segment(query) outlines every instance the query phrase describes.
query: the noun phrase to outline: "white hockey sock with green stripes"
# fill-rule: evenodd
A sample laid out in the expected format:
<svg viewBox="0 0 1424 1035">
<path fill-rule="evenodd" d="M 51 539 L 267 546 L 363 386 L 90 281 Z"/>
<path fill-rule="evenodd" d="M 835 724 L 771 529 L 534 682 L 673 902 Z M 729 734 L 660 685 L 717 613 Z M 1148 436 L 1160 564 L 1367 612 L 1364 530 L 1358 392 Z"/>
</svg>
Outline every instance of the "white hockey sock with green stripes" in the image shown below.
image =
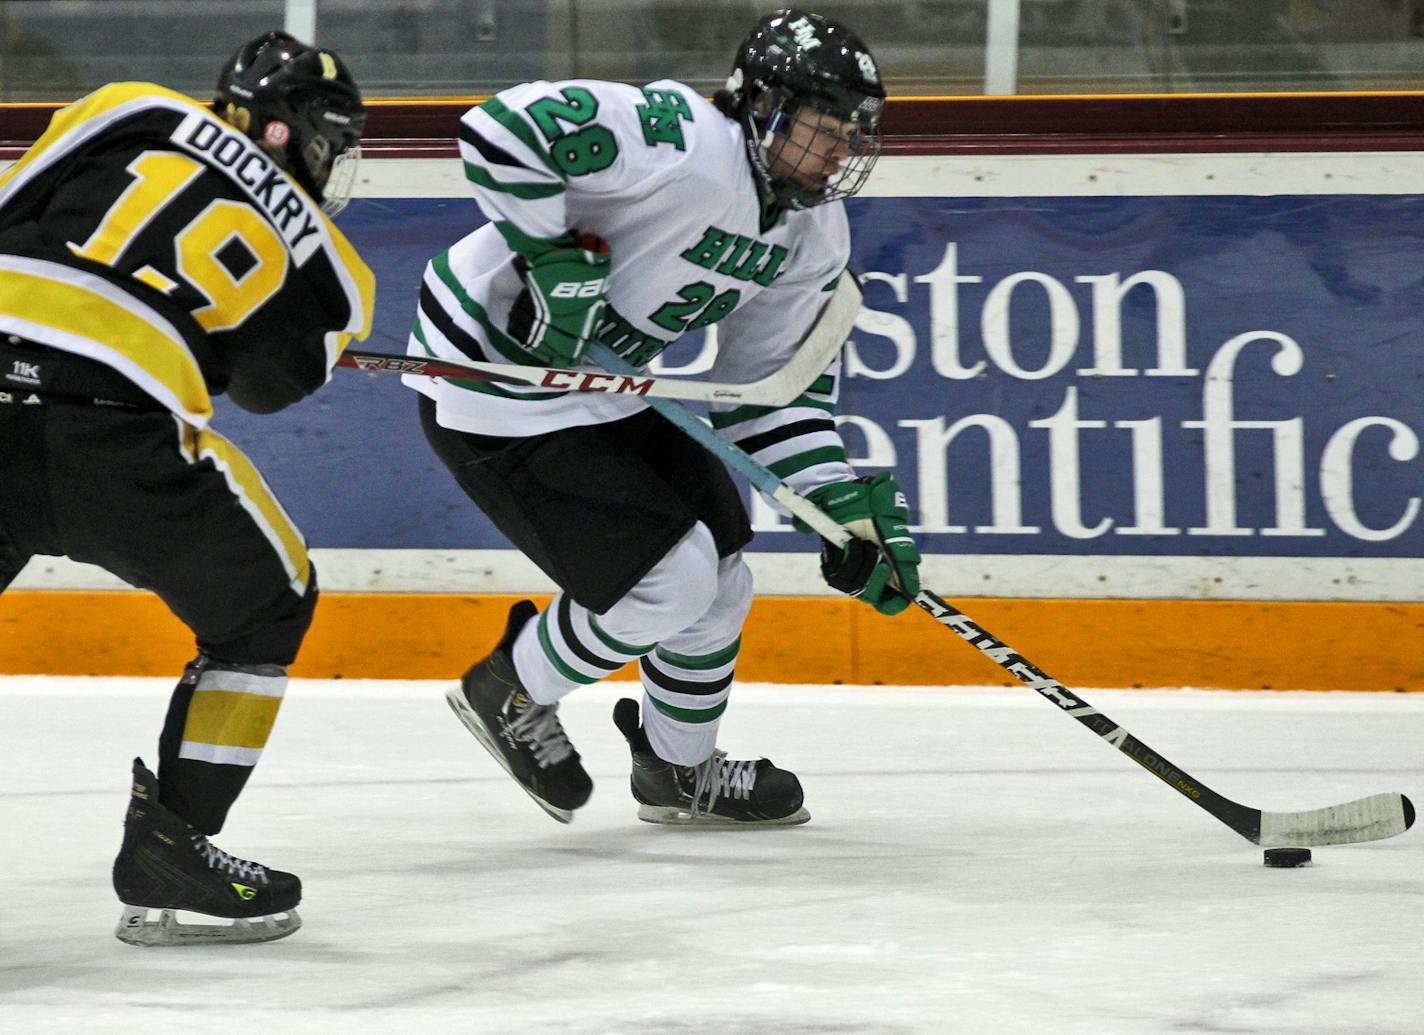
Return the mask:
<svg viewBox="0 0 1424 1035">
<path fill-rule="evenodd" d="M 563 593 L 559 593 L 545 610 L 524 627 L 513 650 L 515 668 L 521 683 L 534 701 L 540 704 L 552 704 L 577 687 L 597 682 L 650 651 L 652 646 L 625 643 L 605 632 L 594 614 Z"/>
<path fill-rule="evenodd" d="M 654 751 L 660 758 L 682 765 L 696 765 L 706 760 L 715 748 L 720 718 L 726 707 L 740 646 L 740 636 L 722 648 L 699 654 L 681 654 L 661 644 L 641 659 L 639 667 L 645 693 L 642 711 L 642 721 Z"/>
<path fill-rule="evenodd" d="M 643 657 L 639 667 L 645 692 L 641 719 L 654 751 L 663 759 L 682 765 L 697 765 L 709 758 L 715 747 L 720 717 L 726 707 L 740 645 L 740 633 L 751 605 L 753 591 L 751 574 L 740 552 L 717 562 L 717 592 L 712 603 L 695 622 L 679 632 L 662 638 L 655 651 Z"/>
<path fill-rule="evenodd" d="M 562 592 L 554 598 L 547 610 L 522 630 L 514 649 L 514 664 L 522 684 L 537 703 L 551 705 L 578 686 L 596 682 L 651 650 L 657 642 L 694 627 L 721 596 L 724 584 L 722 566 L 729 562 L 718 560 L 712 534 L 700 521 L 604 614 L 597 616 Z M 727 642 L 735 630 L 716 642 Z"/>
</svg>

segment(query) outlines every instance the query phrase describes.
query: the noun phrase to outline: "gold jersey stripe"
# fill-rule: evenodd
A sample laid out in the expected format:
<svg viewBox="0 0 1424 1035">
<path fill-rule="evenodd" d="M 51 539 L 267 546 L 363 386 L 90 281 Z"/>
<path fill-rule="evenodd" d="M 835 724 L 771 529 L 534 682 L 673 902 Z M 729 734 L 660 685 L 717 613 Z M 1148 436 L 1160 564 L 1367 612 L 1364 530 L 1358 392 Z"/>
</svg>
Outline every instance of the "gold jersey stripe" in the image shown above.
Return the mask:
<svg viewBox="0 0 1424 1035">
<path fill-rule="evenodd" d="M 76 352 L 115 368 L 184 419 L 201 426 L 212 416 L 212 404 L 200 369 L 178 330 L 157 312 L 103 279 L 54 262 L 0 255 L 0 326 L 12 333 L 67 351 Z"/>
<path fill-rule="evenodd" d="M 139 82 L 124 82 L 107 85 L 55 112 L 46 130 L 21 158 L 0 177 L 0 200 L 13 181 L 27 179 L 33 165 L 38 170 L 65 156 L 75 142 L 92 137 L 121 117 L 150 106 L 157 97 L 180 109 L 208 110 L 193 98 L 153 83 Z M 53 146 L 61 142 L 65 145 L 57 148 Z"/>
<path fill-rule="evenodd" d="M 199 689 L 194 691 L 188 709 L 183 736 L 185 742 L 261 750 L 265 746 L 281 705 L 283 698 L 260 694 Z"/>
<path fill-rule="evenodd" d="M 337 349 L 337 357 L 330 357 L 332 364 L 353 337 L 363 341 L 369 334 L 372 324 L 375 296 L 375 276 L 341 231 L 323 214 L 323 219 L 330 239 L 341 261 L 337 266 L 337 270 L 342 279 L 355 287 L 360 308 L 360 325 L 349 334 L 341 333 Z"/>
<path fill-rule="evenodd" d="M 237 447 L 214 431 L 180 423 L 181 449 L 190 463 L 207 458 L 224 474 L 230 489 L 272 545 L 288 574 L 293 592 L 304 596 L 310 584 L 311 566 L 303 536 L 282 507 L 256 467 Z"/>
</svg>

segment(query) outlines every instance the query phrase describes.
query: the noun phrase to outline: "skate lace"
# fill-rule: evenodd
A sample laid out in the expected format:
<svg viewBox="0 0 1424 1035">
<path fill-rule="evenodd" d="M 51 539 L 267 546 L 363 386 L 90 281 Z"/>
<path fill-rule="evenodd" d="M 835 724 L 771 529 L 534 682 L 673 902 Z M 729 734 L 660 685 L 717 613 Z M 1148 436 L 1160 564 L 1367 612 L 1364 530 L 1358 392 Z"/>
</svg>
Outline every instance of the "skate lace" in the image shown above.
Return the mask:
<svg viewBox="0 0 1424 1035">
<path fill-rule="evenodd" d="M 204 836 L 195 836 L 193 840 L 194 846 L 204 857 L 206 864 L 211 868 L 223 871 L 232 876 L 247 881 L 267 883 L 267 873 L 262 865 L 232 856 L 211 843 Z"/>
<path fill-rule="evenodd" d="M 708 760 L 695 767 L 696 781 L 692 797 L 692 817 L 711 812 L 719 795 L 745 800 L 749 799 L 756 781 L 756 762 L 751 760 L 728 760 L 724 751 L 716 750 Z M 705 795 L 706 803 L 701 804 Z"/>
<path fill-rule="evenodd" d="M 574 750 L 558 719 L 556 707 L 539 705 L 532 702 L 508 727 L 511 733 L 529 745 L 536 762 L 541 768 L 557 765 L 572 755 Z"/>
</svg>

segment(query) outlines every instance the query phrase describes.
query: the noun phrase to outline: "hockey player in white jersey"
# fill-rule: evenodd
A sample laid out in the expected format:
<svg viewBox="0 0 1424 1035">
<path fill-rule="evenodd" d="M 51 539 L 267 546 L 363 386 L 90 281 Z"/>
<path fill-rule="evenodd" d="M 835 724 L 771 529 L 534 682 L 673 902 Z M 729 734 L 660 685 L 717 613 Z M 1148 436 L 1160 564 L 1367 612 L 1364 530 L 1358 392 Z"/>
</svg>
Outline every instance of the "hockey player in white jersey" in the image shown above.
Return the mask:
<svg viewBox="0 0 1424 1035">
<path fill-rule="evenodd" d="M 466 175 L 488 222 L 427 266 L 409 348 L 414 355 L 563 367 L 578 365 L 589 340 L 598 340 L 640 368 L 685 332 L 716 324 L 720 347 L 712 375 L 718 381 L 752 382 L 784 366 L 815 324 L 850 256 L 849 228 L 842 200 L 860 189 L 879 152 L 884 89 L 870 51 L 847 27 L 818 16 L 788 9 L 761 19 L 739 48 L 727 86 L 710 103 L 684 84 L 664 79 L 642 87 L 599 81 L 533 82 L 506 90 L 463 116 L 458 134 Z M 715 747 L 754 590 L 741 552 L 753 536 L 739 495 L 723 465 L 637 398 L 407 376 L 418 392 L 426 437 L 464 490 L 502 532 L 561 588 L 542 614 L 527 600 L 514 605 L 502 641 L 448 695 L 457 716 L 543 809 L 567 823 L 593 787 L 556 715 L 560 698 L 637 660 L 644 690 L 642 705 L 620 700 L 613 716 L 633 752 L 632 790 L 642 819 L 654 822 L 732 825 L 795 824 L 809 819 L 798 778 L 767 760 L 731 760 Z M 893 615 L 918 591 L 918 552 L 905 530 L 908 506 L 890 473 L 857 478 L 832 419 L 840 380 L 839 359 L 789 406 L 713 408 L 712 424 L 842 523 L 860 522 L 875 538 L 846 550 L 823 543 L 822 570 L 829 584 Z"/>
</svg>

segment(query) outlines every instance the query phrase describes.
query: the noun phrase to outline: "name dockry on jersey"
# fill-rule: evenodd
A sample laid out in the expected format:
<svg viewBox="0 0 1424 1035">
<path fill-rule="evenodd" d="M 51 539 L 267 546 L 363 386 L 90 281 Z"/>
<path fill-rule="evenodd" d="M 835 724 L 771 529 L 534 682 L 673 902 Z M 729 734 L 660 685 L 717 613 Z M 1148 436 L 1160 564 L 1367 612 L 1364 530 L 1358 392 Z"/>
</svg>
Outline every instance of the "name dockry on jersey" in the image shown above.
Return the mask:
<svg viewBox="0 0 1424 1035">
<path fill-rule="evenodd" d="M 215 167 L 223 170 L 268 214 L 287 242 L 299 266 L 319 248 L 321 220 L 313 205 L 253 141 L 200 112 L 194 112 L 184 118 L 172 135 L 173 141 Z"/>
</svg>

